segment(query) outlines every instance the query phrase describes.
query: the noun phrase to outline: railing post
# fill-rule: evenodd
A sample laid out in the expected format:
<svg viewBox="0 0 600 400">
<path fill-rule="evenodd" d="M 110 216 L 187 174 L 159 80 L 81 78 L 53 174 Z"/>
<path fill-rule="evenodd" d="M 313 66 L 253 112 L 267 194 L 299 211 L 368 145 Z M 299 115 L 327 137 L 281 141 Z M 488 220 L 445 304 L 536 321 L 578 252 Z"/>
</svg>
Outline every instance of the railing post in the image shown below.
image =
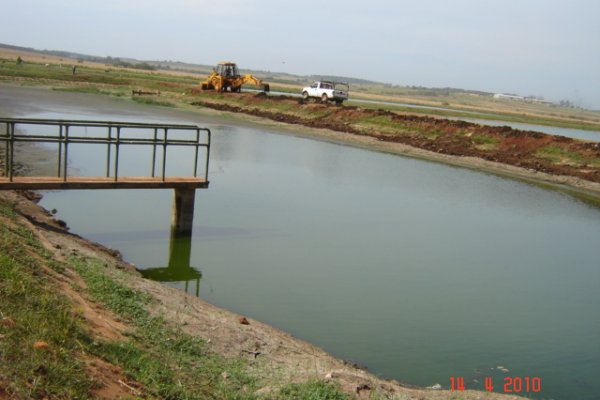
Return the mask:
<svg viewBox="0 0 600 400">
<path fill-rule="evenodd" d="M 69 132 L 69 125 L 65 125 L 64 147 L 64 151 L 63 170 L 63 181 L 67 182 L 68 170 L 67 172 L 68 164 L 68 154 Z"/>
<path fill-rule="evenodd" d="M 162 181 L 165 181 L 166 167 L 166 161 L 167 147 L 167 143 L 168 129 L 164 127 L 164 131 L 163 150 L 163 154 L 162 173 Z"/>
<path fill-rule="evenodd" d="M 114 178 L 115 183 L 118 179 L 118 169 L 119 163 L 120 143 L 120 133 L 121 127 L 117 126 L 116 146 L 115 153 L 115 157 Z"/>
<path fill-rule="evenodd" d="M 207 129 L 207 140 L 206 153 L 205 172 L 205 181 L 208 181 L 209 160 L 210 153 L 211 137 L 211 131 Z"/>
<path fill-rule="evenodd" d="M 60 177 L 61 175 L 62 152 L 62 148 L 63 130 L 63 126 L 61 123 L 59 126 L 59 130 L 58 151 L 57 172 L 57 176 Z"/>
<path fill-rule="evenodd" d="M 196 142 L 195 149 L 194 168 L 194 177 L 197 177 L 197 173 L 198 157 L 200 142 L 200 129 L 196 129 Z"/>
<path fill-rule="evenodd" d="M 5 132 L 4 137 L 5 135 L 4 141 L 3 139 L 5 149 L 4 160 L 4 176 L 7 177 L 9 176 L 9 171 L 8 167 L 9 159 L 9 122 L 6 122 Z"/>
<path fill-rule="evenodd" d="M 9 182 L 13 182 L 14 152 L 14 134 L 15 126 L 14 122 L 10 123 L 9 141 L 7 144 L 7 162 Z"/>
<path fill-rule="evenodd" d="M 108 135 L 107 140 L 108 138 L 107 151 L 106 174 L 106 178 L 110 178 L 110 166 L 112 138 L 112 128 L 110 125 L 108 128 Z"/>
<path fill-rule="evenodd" d="M 155 173 L 156 153 L 156 148 L 157 142 L 158 128 L 154 128 L 153 144 L 152 163 L 152 172 L 151 177 L 153 178 L 155 177 Z"/>
</svg>

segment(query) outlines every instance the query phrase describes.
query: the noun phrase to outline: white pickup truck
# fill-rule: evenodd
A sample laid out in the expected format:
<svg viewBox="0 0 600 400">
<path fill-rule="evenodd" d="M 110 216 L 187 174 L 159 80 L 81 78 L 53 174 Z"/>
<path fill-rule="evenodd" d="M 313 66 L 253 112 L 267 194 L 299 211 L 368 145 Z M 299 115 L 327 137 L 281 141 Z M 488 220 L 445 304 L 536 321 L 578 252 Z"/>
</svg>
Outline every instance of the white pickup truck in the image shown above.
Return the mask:
<svg viewBox="0 0 600 400">
<path fill-rule="evenodd" d="M 328 81 L 316 81 L 310 86 L 304 87 L 302 93 L 303 99 L 307 100 L 310 98 L 319 98 L 323 103 L 327 103 L 329 101 L 335 101 L 339 106 L 343 101 L 348 99 L 349 86 L 348 83 Z"/>
</svg>

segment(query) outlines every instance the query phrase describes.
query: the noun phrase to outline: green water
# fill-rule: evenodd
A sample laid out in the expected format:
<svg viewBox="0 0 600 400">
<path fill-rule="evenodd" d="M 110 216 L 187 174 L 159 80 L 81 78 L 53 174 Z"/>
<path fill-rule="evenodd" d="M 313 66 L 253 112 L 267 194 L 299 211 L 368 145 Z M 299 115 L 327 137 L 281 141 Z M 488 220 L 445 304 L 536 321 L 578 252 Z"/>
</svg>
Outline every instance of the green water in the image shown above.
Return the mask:
<svg viewBox="0 0 600 400">
<path fill-rule="evenodd" d="M 185 282 L 173 282 L 186 275 L 189 293 L 195 293 L 198 280 L 200 296 L 213 303 L 273 325 L 320 346 L 335 355 L 367 367 L 376 374 L 416 385 L 450 384 L 450 377 L 463 376 L 468 387 L 483 388 L 484 377 L 493 377 L 495 389 L 501 392 L 504 377 L 541 377 L 543 391 L 529 396 L 541 399 L 597 399 L 600 392 L 600 261 L 600 210 L 560 193 L 473 171 L 284 135 L 249 125 L 241 126 L 213 119 L 205 123 L 191 115 L 134 106 L 96 104 L 93 110 L 61 103 L 62 97 L 39 104 L 30 117 L 92 118 L 197 123 L 212 128 L 214 145 L 211 151 L 210 189 L 197 192 L 193 239 L 188 244 L 170 244 L 171 191 L 79 191 L 46 193 L 42 205 L 58 210 L 74 232 L 116 248 L 140 268 L 169 276 L 170 284 L 185 289 Z M 508 368 L 509 374 L 498 371 L 497 366 Z"/>
</svg>

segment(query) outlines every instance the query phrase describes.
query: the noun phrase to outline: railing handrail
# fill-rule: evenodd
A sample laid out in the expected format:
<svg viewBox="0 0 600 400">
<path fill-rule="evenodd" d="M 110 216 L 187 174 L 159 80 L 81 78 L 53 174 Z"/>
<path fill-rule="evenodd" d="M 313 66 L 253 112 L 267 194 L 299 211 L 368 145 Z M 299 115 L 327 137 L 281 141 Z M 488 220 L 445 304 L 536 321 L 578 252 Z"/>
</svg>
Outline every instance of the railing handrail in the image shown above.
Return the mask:
<svg viewBox="0 0 600 400">
<path fill-rule="evenodd" d="M 206 147 L 205 179 L 208 183 L 208 172 L 211 137 L 210 129 L 194 125 L 105 121 L 22 118 L 0 118 L 0 124 L 6 124 L 5 135 L 0 134 L 0 142 L 6 143 L 5 150 L 5 175 L 13 182 L 14 156 L 14 143 L 19 142 L 56 143 L 59 145 L 58 156 L 57 177 L 62 177 L 67 181 L 68 171 L 68 146 L 72 143 L 105 144 L 107 148 L 106 177 L 110 177 L 111 157 L 111 147 L 115 147 L 114 170 L 114 180 L 118 181 L 119 145 L 153 145 L 152 166 L 151 176 L 155 178 L 156 162 L 156 148 L 161 147 L 163 151 L 162 156 L 162 180 L 165 181 L 167 148 L 171 146 L 195 146 L 193 177 L 197 177 L 199 147 Z M 15 129 L 16 125 L 44 125 L 55 126 L 59 128 L 56 136 L 35 134 L 27 134 L 17 133 Z M 68 134 L 71 127 L 83 127 L 106 128 L 108 133 L 104 136 L 73 136 Z M 122 129 L 139 129 L 150 130 L 153 135 L 151 138 L 122 137 Z M 170 131 L 190 131 L 196 134 L 193 139 L 175 139 L 167 137 Z M 201 142 L 201 133 L 205 133 L 207 139 Z"/>
<path fill-rule="evenodd" d="M 186 124 L 174 124 L 152 123 L 147 123 L 124 121 L 109 121 L 87 120 L 75 120 L 28 118 L 14 118 L 0 117 L 0 123 L 14 122 L 15 123 L 37 124 L 44 125 L 60 125 L 83 126 L 110 127 L 117 127 L 115 126 L 127 127 L 152 128 L 157 127 L 162 129 L 164 127 L 171 129 L 192 130 L 199 129 L 204 130 L 208 130 L 208 128 L 201 128 L 196 125 Z"/>
</svg>

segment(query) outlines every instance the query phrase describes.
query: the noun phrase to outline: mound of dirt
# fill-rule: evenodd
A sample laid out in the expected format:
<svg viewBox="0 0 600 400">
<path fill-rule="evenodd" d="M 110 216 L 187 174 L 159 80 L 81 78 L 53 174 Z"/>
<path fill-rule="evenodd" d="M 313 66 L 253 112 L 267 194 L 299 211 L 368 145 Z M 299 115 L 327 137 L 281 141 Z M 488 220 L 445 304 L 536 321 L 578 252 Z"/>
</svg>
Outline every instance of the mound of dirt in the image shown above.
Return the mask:
<svg viewBox="0 0 600 400">
<path fill-rule="evenodd" d="M 600 143 L 586 142 L 561 136 L 550 135 L 538 132 L 514 129 L 508 126 L 487 126 L 463 121 L 400 113 L 387 110 L 362 108 L 354 106 L 340 106 L 300 100 L 290 96 L 258 96 L 247 94 L 227 94 L 220 97 L 199 99 L 190 104 L 223 111 L 248 114 L 283 123 L 330 130 L 354 135 L 367 136 L 382 142 L 399 143 L 441 154 L 463 157 L 472 157 L 553 175 L 577 177 L 592 182 L 600 182 Z"/>
</svg>

